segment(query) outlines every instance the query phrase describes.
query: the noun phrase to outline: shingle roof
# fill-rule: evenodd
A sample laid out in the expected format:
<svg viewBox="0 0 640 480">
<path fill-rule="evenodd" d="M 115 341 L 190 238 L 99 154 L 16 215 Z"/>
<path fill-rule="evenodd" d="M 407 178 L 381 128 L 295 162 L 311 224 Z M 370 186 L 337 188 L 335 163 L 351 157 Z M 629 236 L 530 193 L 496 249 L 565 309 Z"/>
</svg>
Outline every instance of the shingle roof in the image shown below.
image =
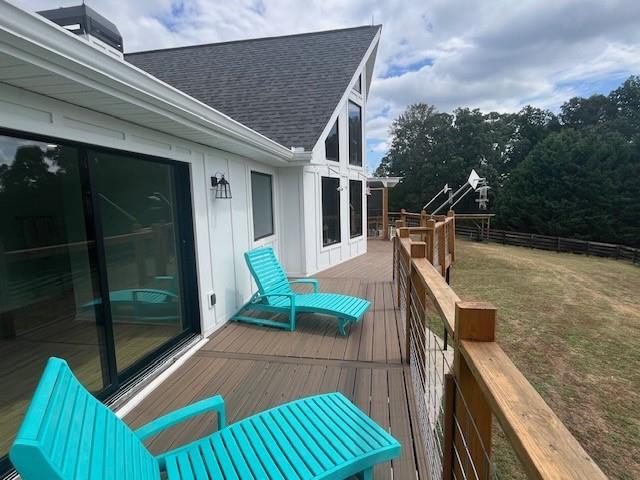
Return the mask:
<svg viewBox="0 0 640 480">
<path fill-rule="evenodd" d="M 317 141 L 377 32 L 381 26 L 366 26 L 347 29 L 220 43 L 125 54 L 126 60 L 163 81 L 287 147 L 303 147 L 309 151 Z"/>
</svg>

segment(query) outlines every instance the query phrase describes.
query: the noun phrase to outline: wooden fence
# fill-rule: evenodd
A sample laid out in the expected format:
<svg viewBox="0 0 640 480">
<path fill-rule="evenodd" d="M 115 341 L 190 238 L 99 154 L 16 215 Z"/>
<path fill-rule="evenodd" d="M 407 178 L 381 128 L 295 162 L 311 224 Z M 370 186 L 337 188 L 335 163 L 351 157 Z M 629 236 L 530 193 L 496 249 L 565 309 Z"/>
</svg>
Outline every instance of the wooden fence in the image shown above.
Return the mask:
<svg viewBox="0 0 640 480">
<path fill-rule="evenodd" d="M 521 246 L 538 249 L 561 252 L 567 252 L 586 255 L 612 258 L 630 261 L 635 264 L 640 263 L 640 249 L 621 245 L 550 236 L 493 229 L 482 231 L 476 227 L 456 225 L 456 234 L 460 236 L 474 240 L 487 240 L 509 245 Z"/>
<path fill-rule="evenodd" d="M 488 303 L 462 301 L 446 282 L 442 264 L 434 265 L 436 251 L 442 246 L 442 232 L 452 229 L 444 238 L 453 237 L 454 219 L 445 218 L 425 227 L 405 227 L 406 218 L 398 223 L 398 235 L 394 236 L 394 275 L 398 306 L 406 317 L 406 359 L 409 364 L 421 431 L 425 444 L 425 454 L 432 479 L 481 479 L 497 477 L 492 446 L 492 421 L 496 418 L 528 478 L 545 479 L 605 479 L 603 473 L 504 352 L 495 339 L 496 308 Z M 445 254 L 455 258 L 455 243 L 449 243 Z M 433 248 L 438 237 L 438 249 Z"/>
</svg>

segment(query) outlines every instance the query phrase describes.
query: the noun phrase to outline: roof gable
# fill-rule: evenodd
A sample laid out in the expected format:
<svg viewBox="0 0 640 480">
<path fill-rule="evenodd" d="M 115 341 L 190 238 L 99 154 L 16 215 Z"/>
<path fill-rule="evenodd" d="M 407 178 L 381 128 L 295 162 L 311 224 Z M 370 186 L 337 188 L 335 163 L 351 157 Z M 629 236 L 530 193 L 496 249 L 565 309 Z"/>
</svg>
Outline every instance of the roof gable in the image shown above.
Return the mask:
<svg viewBox="0 0 640 480">
<path fill-rule="evenodd" d="M 212 44 L 127 54 L 126 60 L 161 80 L 227 115 L 286 147 L 302 147 L 310 151 L 316 143 L 381 26 L 367 26 L 340 30 Z"/>
</svg>

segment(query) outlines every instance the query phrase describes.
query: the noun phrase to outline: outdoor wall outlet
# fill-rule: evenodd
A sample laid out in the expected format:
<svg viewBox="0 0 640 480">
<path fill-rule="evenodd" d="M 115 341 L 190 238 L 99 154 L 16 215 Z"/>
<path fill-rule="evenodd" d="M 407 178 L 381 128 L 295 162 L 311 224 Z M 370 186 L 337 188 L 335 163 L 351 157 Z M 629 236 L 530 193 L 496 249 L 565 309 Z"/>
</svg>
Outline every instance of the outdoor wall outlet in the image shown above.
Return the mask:
<svg viewBox="0 0 640 480">
<path fill-rule="evenodd" d="M 215 293 L 211 292 L 208 293 L 209 299 L 209 307 L 210 309 L 214 307 L 216 303 L 216 297 Z"/>
</svg>

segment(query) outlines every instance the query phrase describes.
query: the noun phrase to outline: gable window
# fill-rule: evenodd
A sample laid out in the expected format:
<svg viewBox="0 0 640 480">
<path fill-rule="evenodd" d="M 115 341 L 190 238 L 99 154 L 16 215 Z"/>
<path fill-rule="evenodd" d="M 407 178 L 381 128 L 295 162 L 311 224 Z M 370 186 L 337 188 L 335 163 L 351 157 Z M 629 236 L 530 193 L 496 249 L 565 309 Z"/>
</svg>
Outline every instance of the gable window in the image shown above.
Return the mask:
<svg viewBox="0 0 640 480">
<path fill-rule="evenodd" d="M 252 202 L 253 218 L 254 236 L 254 240 L 258 240 L 274 234 L 273 205 L 272 176 L 264 173 L 252 171 L 251 176 Z"/>
<path fill-rule="evenodd" d="M 350 101 L 348 106 L 349 126 L 349 164 L 351 165 L 362 166 L 362 131 L 361 110 L 360 106 Z"/>
<path fill-rule="evenodd" d="M 358 77 L 354 86 L 354 90 L 359 93 L 362 93 L 362 78 L 361 73 Z"/>
<path fill-rule="evenodd" d="M 323 246 L 327 246 L 340 243 L 341 239 L 340 222 L 340 191 L 339 193 L 340 182 L 340 178 L 325 177 L 321 177 L 322 203 L 322 232 Z"/>
<path fill-rule="evenodd" d="M 336 121 L 329 133 L 325 141 L 326 160 L 339 161 L 339 148 L 338 125 L 338 121 L 336 118 Z"/>
<path fill-rule="evenodd" d="M 363 232 L 362 227 L 363 222 L 362 205 L 362 181 L 356 180 L 350 180 L 349 183 L 350 231 L 350 237 L 353 238 L 361 236 Z"/>
</svg>

